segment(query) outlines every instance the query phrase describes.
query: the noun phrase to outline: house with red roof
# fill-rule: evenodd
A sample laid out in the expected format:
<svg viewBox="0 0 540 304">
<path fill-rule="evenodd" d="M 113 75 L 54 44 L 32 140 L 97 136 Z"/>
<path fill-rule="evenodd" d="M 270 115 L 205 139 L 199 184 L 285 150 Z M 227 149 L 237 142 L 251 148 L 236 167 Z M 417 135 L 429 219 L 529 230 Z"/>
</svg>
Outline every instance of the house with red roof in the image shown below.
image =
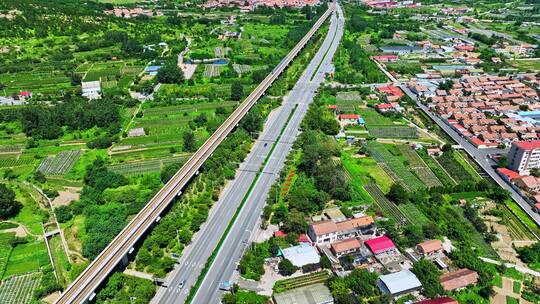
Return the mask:
<svg viewBox="0 0 540 304">
<path fill-rule="evenodd" d="M 360 115 L 356 114 L 340 114 L 339 117 L 339 121 L 343 124 L 357 124 L 359 123 Z"/>
<path fill-rule="evenodd" d="M 382 93 L 385 94 L 385 100 L 389 102 L 393 102 L 399 100 L 402 96 L 403 98 L 404 94 L 399 87 L 398 87 L 390 85 L 389 86 L 385 86 L 377 87 L 377 90 Z"/>
<path fill-rule="evenodd" d="M 397 55 L 381 55 L 377 56 L 373 56 L 371 57 L 372 59 L 382 63 L 387 62 L 393 62 L 399 60 L 399 56 Z"/>
<path fill-rule="evenodd" d="M 498 168 L 497 171 L 500 176 L 506 181 L 510 183 L 515 179 L 520 177 L 522 176 L 518 173 L 507 168 Z"/>
<path fill-rule="evenodd" d="M 369 240 L 366 240 L 364 243 L 370 250 L 373 254 L 379 254 L 388 252 L 396 250 L 396 246 L 393 242 L 388 236 L 384 235 L 384 236 L 377 237 Z"/>
<path fill-rule="evenodd" d="M 20 99 L 24 99 L 31 98 L 32 97 L 32 93 L 29 91 L 20 91 L 19 97 Z"/>
<path fill-rule="evenodd" d="M 428 299 L 416 302 L 414 303 L 417 304 L 458 304 L 458 301 L 457 301 L 452 298 L 445 296 L 446 297 L 441 297 L 433 299 Z"/>
</svg>

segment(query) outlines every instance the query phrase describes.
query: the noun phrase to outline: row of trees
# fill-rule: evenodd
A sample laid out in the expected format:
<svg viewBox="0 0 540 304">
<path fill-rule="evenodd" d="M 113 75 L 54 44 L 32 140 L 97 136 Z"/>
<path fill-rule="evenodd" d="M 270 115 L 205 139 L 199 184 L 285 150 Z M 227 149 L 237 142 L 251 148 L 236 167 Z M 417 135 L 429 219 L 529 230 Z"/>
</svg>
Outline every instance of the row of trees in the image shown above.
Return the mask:
<svg viewBox="0 0 540 304">
<path fill-rule="evenodd" d="M 119 106 L 114 100 L 108 99 L 104 99 L 92 101 L 81 99 L 67 99 L 63 102 L 51 105 L 39 104 L 32 104 L 21 108 L 19 119 L 21 120 L 23 132 L 28 136 L 38 139 L 56 139 L 63 135 L 65 127 L 69 130 L 84 130 L 96 127 L 105 129 L 111 134 L 118 133 L 120 126 L 120 119 Z"/>
</svg>

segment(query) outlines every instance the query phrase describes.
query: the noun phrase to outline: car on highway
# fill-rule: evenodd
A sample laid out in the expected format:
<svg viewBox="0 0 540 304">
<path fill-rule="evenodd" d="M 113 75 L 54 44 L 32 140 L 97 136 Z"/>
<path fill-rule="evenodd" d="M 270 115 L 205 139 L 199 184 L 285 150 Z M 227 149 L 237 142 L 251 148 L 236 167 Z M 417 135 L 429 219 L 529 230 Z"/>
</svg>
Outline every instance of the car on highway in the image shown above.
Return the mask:
<svg viewBox="0 0 540 304">
<path fill-rule="evenodd" d="M 185 280 L 181 281 L 177 286 L 177 289 L 180 290 L 184 287 L 185 283 Z"/>
</svg>

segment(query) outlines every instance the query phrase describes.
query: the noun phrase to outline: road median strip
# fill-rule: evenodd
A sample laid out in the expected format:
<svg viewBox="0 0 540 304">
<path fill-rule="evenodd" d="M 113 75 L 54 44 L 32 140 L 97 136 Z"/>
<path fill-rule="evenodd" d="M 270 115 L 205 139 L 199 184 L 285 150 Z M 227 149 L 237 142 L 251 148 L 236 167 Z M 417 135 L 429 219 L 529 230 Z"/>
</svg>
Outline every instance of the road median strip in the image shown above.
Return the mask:
<svg viewBox="0 0 540 304">
<path fill-rule="evenodd" d="M 196 283 L 192 287 L 186 300 L 186 304 L 191 303 L 195 295 L 207 274 L 221 248 L 228 235 L 247 200 L 262 174 L 265 167 L 273 153 L 282 136 L 297 108 L 298 104 L 295 105 L 288 117 L 277 138 L 274 142 L 268 154 L 265 158 L 261 166 L 257 172 L 254 179 L 242 199 L 240 204 L 237 208 L 231 220 L 228 224 L 217 245 L 216 246 L 197 279 Z"/>
</svg>

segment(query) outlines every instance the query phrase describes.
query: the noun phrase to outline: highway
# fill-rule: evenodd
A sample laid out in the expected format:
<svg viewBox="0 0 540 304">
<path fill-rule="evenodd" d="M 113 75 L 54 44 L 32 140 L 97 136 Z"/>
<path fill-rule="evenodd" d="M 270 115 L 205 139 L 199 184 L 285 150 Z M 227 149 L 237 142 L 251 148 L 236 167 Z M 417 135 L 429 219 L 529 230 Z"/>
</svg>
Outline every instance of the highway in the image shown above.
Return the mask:
<svg viewBox="0 0 540 304">
<path fill-rule="evenodd" d="M 330 4 L 328 10 L 318 19 L 310 30 L 287 55 L 277 68 L 264 79 L 255 89 L 235 110 L 225 121 L 190 158 L 171 179 L 145 206 L 90 264 L 66 289 L 54 303 L 83 303 L 93 299 L 95 291 L 120 262 L 126 259 L 127 255 L 131 253 L 137 241 L 143 237 L 153 223 L 159 220 L 162 213 L 167 207 L 182 191 L 189 182 L 198 172 L 205 160 L 209 157 L 232 130 L 236 127 L 238 123 L 298 54 L 332 12 L 335 4 Z"/>
<path fill-rule="evenodd" d="M 197 280 L 203 267 L 215 248 L 244 197 L 247 197 L 245 203 L 223 243 L 220 250 L 191 303 L 220 303 L 221 293 L 217 288 L 220 283 L 229 279 L 257 223 L 265 203 L 269 188 L 275 180 L 298 133 L 299 125 L 325 74 L 330 68 L 332 56 L 342 33 L 342 26 L 338 29 L 336 17 L 332 17 L 328 33 L 320 48 L 280 107 L 274 110 L 268 118 L 261 134 L 243 163 L 239 167 L 235 178 L 226 186 L 214 208 L 210 212 L 208 219 L 184 253 L 177 268 L 172 271 L 167 279 L 169 288 L 160 288 L 151 303 L 184 303 L 192 286 Z M 267 162 L 258 178 L 257 173 L 265 162 L 267 158 Z M 183 288 L 177 288 L 182 281 Z M 249 187 L 254 183 L 253 189 Z"/>
</svg>

